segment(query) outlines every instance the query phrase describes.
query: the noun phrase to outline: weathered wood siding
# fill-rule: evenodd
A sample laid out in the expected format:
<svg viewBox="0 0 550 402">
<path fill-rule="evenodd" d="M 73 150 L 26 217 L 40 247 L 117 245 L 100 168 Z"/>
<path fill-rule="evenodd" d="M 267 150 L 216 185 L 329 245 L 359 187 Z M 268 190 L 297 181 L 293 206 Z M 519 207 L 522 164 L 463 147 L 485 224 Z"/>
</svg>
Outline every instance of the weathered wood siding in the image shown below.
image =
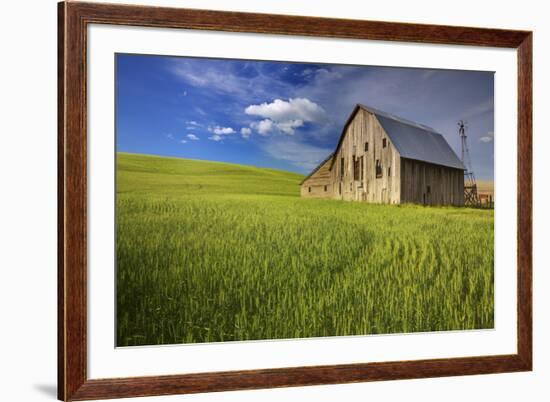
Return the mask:
<svg viewBox="0 0 550 402">
<path fill-rule="evenodd" d="M 413 203 L 428 205 L 451 205 L 460 206 L 464 205 L 464 175 L 462 170 L 404 158 L 403 159 L 378 121 L 375 115 L 364 109 L 359 109 L 346 127 L 340 145 L 332 159 L 327 161 L 301 185 L 301 195 L 305 197 L 330 198 L 392 204 Z"/>
<path fill-rule="evenodd" d="M 401 160 L 401 203 L 415 203 L 429 205 L 447 205 L 464 206 L 464 172 L 461 170 L 403 158 Z"/>
<path fill-rule="evenodd" d="M 315 172 L 301 184 L 300 191 L 302 197 L 325 198 L 332 198 L 332 188 L 329 168 L 330 168 L 331 159 L 329 159 Z"/>
<path fill-rule="evenodd" d="M 352 120 L 347 126 L 341 146 L 336 155 L 330 175 L 332 184 L 332 196 L 336 199 L 365 201 L 375 203 L 400 203 L 400 156 L 376 118 L 373 114 L 361 109 L 357 112 Z M 363 158 L 362 175 L 357 178 L 354 174 L 354 161 Z M 377 159 L 381 167 L 381 174 L 377 178 L 376 169 Z M 365 145 L 368 141 L 368 150 L 365 150 Z M 386 142 L 386 147 L 383 146 L 384 138 Z M 344 161 L 342 172 L 342 157 Z"/>
</svg>

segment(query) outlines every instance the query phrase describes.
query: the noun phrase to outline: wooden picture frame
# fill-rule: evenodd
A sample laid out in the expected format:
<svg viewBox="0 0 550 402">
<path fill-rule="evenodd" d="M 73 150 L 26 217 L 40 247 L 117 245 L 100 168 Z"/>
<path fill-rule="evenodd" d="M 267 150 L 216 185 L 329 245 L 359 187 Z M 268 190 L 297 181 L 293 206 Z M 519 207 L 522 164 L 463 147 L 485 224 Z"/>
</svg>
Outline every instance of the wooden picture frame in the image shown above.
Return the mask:
<svg viewBox="0 0 550 402">
<path fill-rule="evenodd" d="M 81 400 L 130 397 L 342 383 L 527 371 L 532 370 L 532 32 L 477 28 L 275 15 L 71 2 L 63 2 L 58 4 L 58 123 L 59 127 L 58 158 L 58 394 L 59 400 Z M 327 37 L 493 47 L 518 49 L 518 158 L 517 313 L 517 354 L 505 355 L 321 366 L 110 379 L 88 379 L 87 372 L 87 105 L 86 93 L 87 71 L 87 27 L 90 23 L 117 25 Z"/>
</svg>

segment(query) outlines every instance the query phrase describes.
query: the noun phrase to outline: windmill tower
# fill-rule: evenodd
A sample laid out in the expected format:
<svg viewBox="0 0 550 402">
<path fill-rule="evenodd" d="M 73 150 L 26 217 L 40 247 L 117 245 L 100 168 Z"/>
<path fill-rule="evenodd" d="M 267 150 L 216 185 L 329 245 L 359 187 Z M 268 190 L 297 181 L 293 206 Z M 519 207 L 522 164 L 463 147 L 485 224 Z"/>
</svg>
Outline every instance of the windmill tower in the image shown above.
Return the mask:
<svg viewBox="0 0 550 402">
<path fill-rule="evenodd" d="M 466 123 L 462 120 L 458 121 L 459 130 L 459 135 L 461 139 L 461 160 L 465 168 L 464 175 L 464 204 L 477 206 L 480 203 L 477 191 L 477 186 L 474 174 L 472 170 L 471 162 L 467 142 L 466 127 Z"/>
</svg>

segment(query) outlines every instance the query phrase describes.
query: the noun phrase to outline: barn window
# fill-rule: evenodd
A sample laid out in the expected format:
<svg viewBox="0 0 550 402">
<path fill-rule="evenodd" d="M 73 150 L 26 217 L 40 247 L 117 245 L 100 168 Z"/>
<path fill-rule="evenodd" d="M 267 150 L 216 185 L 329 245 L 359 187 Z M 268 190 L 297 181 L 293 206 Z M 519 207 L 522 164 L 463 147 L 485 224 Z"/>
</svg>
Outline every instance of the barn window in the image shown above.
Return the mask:
<svg viewBox="0 0 550 402">
<path fill-rule="evenodd" d="M 388 176 L 391 176 L 391 167 L 388 167 Z"/>
<path fill-rule="evenodd" d="M 363 185 L 364 175 L 364 158 L 362 155 L 360 158 L 360 177 L 361 185 Z"/>
<path fill-rule="evenodd" d="M 382 176 L 382 168 L 381 163 L 379 159 L 377 159 L 376 162 L 375 166 L 376 174 L 376 178 L 381 178 Z"/>
<path fill-rule="evenodd" d="M 311 187 L 308 187 L 308 192 L 311 193 Z"/>
<path fill-rule="evenodd" d="M 430 194 L 431 192 L 431 187 L 429 184 L 427 187 L 427 193 Z"/>
<path fill-rule="evenodd" d="M 342 156 L 340 163 L 340 178 L 343 178 L 344 176 L 344 159 Z"/>
<path fill-rule="evenodd" d="M 327 185 L 324 185 L 324 191 L 327 192 Z"/>
<path fill-rule="evenodd" d="M 367 152 L 368 152 L 369 144 L 368 142 L 365 142 L 364 147 L 364 151 Z"/>
<path fill-rule="evenodd" d="M 354 179 L 355 181 L 359 181 L 361 176 L 361 164 L 360 159 L 362 158 L 355 158 L 355 155 L 354 157 Z"/>
<path fill-rule="evenodd" d="M 383 148 L 386 148 L 387 144 L 387 139 L 385 138 L 383 138 L 382 143 Z"/>
</svg>

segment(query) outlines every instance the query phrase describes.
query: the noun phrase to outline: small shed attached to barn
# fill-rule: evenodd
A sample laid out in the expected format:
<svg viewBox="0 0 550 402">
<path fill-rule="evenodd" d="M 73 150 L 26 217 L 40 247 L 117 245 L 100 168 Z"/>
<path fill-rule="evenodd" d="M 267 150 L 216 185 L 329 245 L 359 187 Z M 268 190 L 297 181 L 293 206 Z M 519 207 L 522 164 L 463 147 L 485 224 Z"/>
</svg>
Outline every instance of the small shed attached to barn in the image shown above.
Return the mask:
<svg viewBox="0 0 550 402">
<path fill-rule="evenodd" d="M 330 166 L 333 154 L 331 154 L 326 158 L 307 176 L 304 179 L 301 183 L 301 196 L 306 196 L 318 198 L 332 198 L 332 192 L 328 192 L 328 187 L 331 186 L 331 181 Z"/>
<path fill-rule="evenodd" d="M 464 166 L 442 135 L 432 128 L 359 104 L 353 110 L 344 126 L 335 151 L 307 176 L 301 184 L 301 196 L 306 197 L 326 198 L 395 204 L 404 203 L 417 203 L 427 205 L 464 205 Z"/>
</svg>

